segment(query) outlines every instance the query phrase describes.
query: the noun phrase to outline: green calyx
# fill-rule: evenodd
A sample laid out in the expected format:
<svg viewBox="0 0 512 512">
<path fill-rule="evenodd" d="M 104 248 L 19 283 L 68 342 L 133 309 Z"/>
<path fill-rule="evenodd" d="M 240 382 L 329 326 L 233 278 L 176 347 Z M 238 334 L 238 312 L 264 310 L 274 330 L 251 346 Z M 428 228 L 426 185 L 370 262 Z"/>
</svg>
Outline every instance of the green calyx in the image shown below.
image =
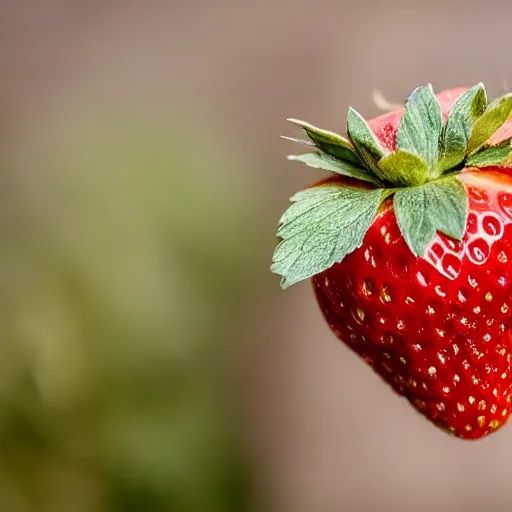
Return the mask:
<svg viewBox="0 0 512 512">
<path fill-rule="evenodd" d="M 393 196 L 393 207 L 402 236 L 415 256 L 422 257 L 426 247 L 438 231 L 458 240 L 462 239 L 465 229 L 468 206 L 466 190 L 455 174 L 465 167 L 512 166 L 512 138 L 494 146 L 487 142 L 512 115 L 512 94 L 504 95 L 488 105 L 484 85 L 477 84 L 466 92 L 456 101 L 444 123 L 440 106 L 431 85 L 417 88 L 409 97 L 395 137 L 395 152 L 384 147 L 362 116 L 350 107 L 347 122 L 347 137 L 294 119 L 289 120 L 303 129 L 310 140 L 284 138 L 315 148 L 313 152 L 287 157 L 312 167 L 326 170 L 351 179 L 332 182 L 301 191 L 291 198 L 292 204 L 280 219 L 277 235 L 282 239 L 275 251 L 271 271 L 282 276 L 283 288 L 322 272 L 361 246 L 380 206 L 386 198 Z"/>
</svg>

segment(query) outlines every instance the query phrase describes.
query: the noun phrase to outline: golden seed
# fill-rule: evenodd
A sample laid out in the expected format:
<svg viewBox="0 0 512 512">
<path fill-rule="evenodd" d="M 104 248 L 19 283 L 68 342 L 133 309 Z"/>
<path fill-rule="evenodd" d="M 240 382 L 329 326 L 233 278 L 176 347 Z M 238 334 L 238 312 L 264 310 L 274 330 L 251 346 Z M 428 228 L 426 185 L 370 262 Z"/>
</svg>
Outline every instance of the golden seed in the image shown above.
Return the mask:
<svg viewBox="0 0 512 512">
<path fill-rule="evenodd" d="M 465 409 L 463 404 L 459 403 L 457 403 L 457 408 L 459 412 L 464 412 Z"/>
<path fill-rule="evenodd" d="M 383 334 L 381 337 L 381 341 L 386 344 L 391 345 L 392 345 L 394 340 L 393 341 L 393 336 L 391 334 L 384 336 Z"/>
<path fill-rule="evenodd" d="M 498 392 L 497 388 L 494 388 L 493 390 L 493 394 L 496 398 L 498 396 Z"/>
<path fill-rule="evenodd" d="M 364 280 L 362 284 L 362 288 L 363 294 L 367 297 L 369 297 L 373 295 L 373 286 L 370 281 L 366 280 Z"/>
<path fill-rule="evenodd" d="M 381 300 L 386 303 L 390 303 L 392 300 L 392 298 L 389 292 L 389 288 L 387 286 L 383 286 L 381 293 Z"/>
<path fill-rule="evenodd" d="M 480 313 L 481 309 L 479 306 L 476 306 L 473 310 L 474 313 L 476 314 Z"/>
<path fill-rule="evenodd" d="M 471 431 L 472 429 L 471 425 L 467 424 L 465 427 L 466 432 L 467 431 Z"/>
<path fill-rule="evenodd" d="M 417 407 L 421 409 L 425 409 L 427 406 L 426 402 L 422 400 L 416 399 L 414 402 Z"/>
<path fill-rule="evenodd" d="M 507 313 L 509 309 L 509 307 L 505 302 L 501 307 L 501 312 L 503 313 Z"/>
<path fill-rule="evenodd" d="M 475 397 L 471 396 L 470 395 L 468 400 L 470 404 L 474 404 L 475 402 Z"/>
<path fill-rule="evenodd" d="M 493 429 L 494 429 L 498 428 L 500 424 L 499 420 L 494 419 L 489 422 L 489 427 Z"/>
<path fill-rule="evenodd" d="M 405 358 L 404 357 L 400 357 L 399 360 L 402 364 L 406 365 L 406 363 L 407 363 Z"/>
<path fill-rule="evenodd" d="M 478 416 L 477 420 L 480 427 L 484 426 L 485 422 L 485 416 Z"/>
<path fill-rule="evenodd" d="M 485 400 L 481 400 L 478 405 L 478 409 L 481 410 L 485 410 L 486 408 L 486 404 Z"/>
<path fill-rule="evenodd" d="M 492 294 L 489 292 L 487 292 L 485 296 L 485 300 L 488 302 L 492 302 L 493 298 Z"/>
<path fill-rule="evenodd" d="M 506 416 L 508 412 L 506 408 L 504 410 L 503 408 L 502 415 L 504 417 Z"/>
</svg>

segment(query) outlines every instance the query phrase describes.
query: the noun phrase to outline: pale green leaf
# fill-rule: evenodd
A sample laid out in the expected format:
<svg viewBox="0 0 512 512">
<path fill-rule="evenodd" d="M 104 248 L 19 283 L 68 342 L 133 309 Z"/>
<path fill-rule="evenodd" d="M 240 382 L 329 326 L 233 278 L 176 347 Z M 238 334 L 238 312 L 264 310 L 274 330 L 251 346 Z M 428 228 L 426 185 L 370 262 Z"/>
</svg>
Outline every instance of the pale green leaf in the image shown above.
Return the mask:
<svg viewBox="0 0 512 512">
<path fill-rule="evenodd" d="M 434 211 L 435 224 L 437 230 L 457 240 L 461 241 L 465 231 L 468 212 L 468 198 L 466 190 L 463 184 L 455 176 L 426 184 L 428 194 L 432 201 L 432 206 L 430 212 Z"/>
<path fill-rule="evenodd" d="M 467 155 L 472 155 L 478 151 L 492 136 L 510 117 L 512 113 L 512 93 L 498 98 L 488 106 L 484 114 L 475 121 L 466 151 Z"/>
<path fill-rule="evenodd" d="M 396 134 L 396 149 L 414 153 L 426 162 L 430 169 L 434 169 L 437 163 L 439 151 L 439 141 L 443 126 L 441 109 L 430 83 L 428 86 L 420 87 L 414 90 L 409 97 L 406 105 L 405 110 Z"/>
<path fill-rule="evenodd" d="M 289 155 L 287 159 L 294 161 L 298 161 L 308 166 L 325 170 L 336 173 L 340 175 L 351 177 L 377 185 L 381 185 L 378 179 L 369 171 L 335 158 L 325 153 L 318 152 L 299 155 Z"/>
<path fill-rule="evenodd" d="M 468 202 L 466 190 L 461 182 L 454 177 L 429 182 L 420 186 L 398 190 L 395 194 L 393 201 L 394 210 L 400 230 L 410 250 L 417 256 L 423 256 L 427 245 L 435 237 L 437 230 L 451 237 L 461 240 L 465 230 L 468 211 Z"/>
<path fill-rule="evenodd" d="M 508 139 L 499 144 L 483 149 L 467 159 L 466 164 L 467 166 L 478 167 L 488 167 L 495 166 L 508 167 L 512 166 L 512 144 L 511 146 L 512 139 Z"/>
<path fill-rule="evenodd" d="M 448 116 L 447 122 L 444 127 L 441 139 L 441 156 L 438 168 L 441 173 L 447 170 L 454 168 L 463 161 L 466 153 L 466 148 L 475 122 L 485 111 L 487 104 L 486 92 L 483 84 L 479 83 L 464 93 L 454 104 Z"/>
<path fill-rule="evenodd" d="M 299 120 L 290 118 L 289 121 L 303 128 L 306 133 L 318 148 L 330 155 L 345 161 L 352 163 L 359 164 L 359 160 L 349 140 L 342 136 L 336 133 L 318 128 L 306 122 Z"/>
<path fill-rule="evenodd" d="M 315 146 L 315 144 L 310 140 L 299 139 L 286 136 L 281 136 L 282 139 L 293 142 L 303 145 L 311 146 Z"/>
<path fill-rule="evenodd" d="M 423 184 L 427 179 L 429 169 L 427 163 L 415 154 L 400 150 L 390 154 L 379 161 L 378 165 L 387 181 L 397 186 L 413 186 Z"/>
<path fill-rule="evenodd" d="M 339 262 L 361 245 L 367 231 L 373 222 L 379 206 L 389 192 L 381 189 L 365 189 L 330 183 L 303 190 L 291 198 L 292 204 L 280 219 L 280 224 L 277 234 L 282 240 L 275 250 L 271 271 L 282 276 L 281 287 L 286 288 L 295 283 L 313 276 L 331 267 L 334 263 Z"/>
<path fill-rule="evenodd" d="M 359 157 L 363 162 L 367 168 L 371 169 L 377 177 L 383 180 L 385 178 L 377 165 L 377 161 L 379 161 L 389 153 L 382 145 L 364 118 L 358 112 L 349 107 L 347 123 L 347 128 L 348 134 L 354 146 Z"/>
</svg>

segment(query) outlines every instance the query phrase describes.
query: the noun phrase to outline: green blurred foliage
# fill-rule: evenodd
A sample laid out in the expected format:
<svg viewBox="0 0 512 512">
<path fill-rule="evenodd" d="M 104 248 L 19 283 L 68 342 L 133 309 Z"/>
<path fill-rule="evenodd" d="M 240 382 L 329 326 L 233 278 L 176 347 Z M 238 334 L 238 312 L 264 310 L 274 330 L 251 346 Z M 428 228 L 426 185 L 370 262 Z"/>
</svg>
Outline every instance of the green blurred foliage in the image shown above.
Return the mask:
<svg viewBox="0 0 512 512">
<path fill-rule="evenodd" d="M 257 226 L 247 164 L 242 175 L 234 154 L 228 154 L 206 129 L 174 130 L 172 124 L 159 121 L 167 116 L 111 116 L 78 118 L 53 126 L 22 149 L 12 149 L 2 177 L 4 205 L 0 210 L 3 247 L 0 257 L 0 314 L 3 336 L 0 346 L 0 510 L 11 512 L 173 511 L 186 512 L 245 511 L 250 501 L 249 476 L 239 441 L 236 387 L 237 362 L 244 339 L 239 318 L 247 306 L 246 291 L 256 286 L 255 262 L 259 256 L 252 248 Z"/>
</svg>

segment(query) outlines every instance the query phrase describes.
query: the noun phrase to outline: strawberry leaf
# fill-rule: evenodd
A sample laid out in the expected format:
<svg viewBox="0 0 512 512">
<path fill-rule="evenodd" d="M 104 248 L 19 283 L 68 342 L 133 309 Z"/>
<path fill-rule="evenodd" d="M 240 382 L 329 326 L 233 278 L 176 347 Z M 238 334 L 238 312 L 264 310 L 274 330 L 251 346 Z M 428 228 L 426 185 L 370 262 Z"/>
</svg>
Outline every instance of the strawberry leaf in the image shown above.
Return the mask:
<svg viewBox="0 0 512 512">
<path fill-rule="evenodd" d="M 282 240 L 275 250 L 271 271 L 282 276 L 281 285 L 283 289 L 293 284 L 324 271 L 353 251 L 362 244 L 365 234 L 373 222 L 378 208 L 382 201 L 391 192 L 380 189 L 368 189 L 343 186 L 331 183 L 307 189 L 297 193 L 290 199 L 293 203 L 280 219 L 280 224 L 277 234 Z"/>
<path fill-rule="evenodd" d="M 324 152 L 330 155 L 345 161 L 357 164 L 359 164 L 359 160 L 350 142 L 344 137 L 336 133 L 318 128 L 306 122 L 290 118 L 289 121 L 303 128 L 306 133 L 316 146 Z"/>
<path fill-rule="evenodd" d="M 483 84 L 479 83 L 464 93 L 454 104 L 450 112 L 441 137 L 441 156 L 438 168 L 441 173 L 457 166 L 464 160 L 467 145 L 475 122 L 484 112 L 486 108 L 487 102 L 485 90 Z"/>
<path fill-rule="evenodd" d="M 468 201 L 465 189 L 461 182 L 453 176 L 436 181 L 429 182 L 421 186 L 398 190 L 395 194 L 393 204 L 398 225 L 405 241 L 415 256 L 423 256 L 426 247 L 438 231 L 442 232 L 451 237 L 461 240 L 465 230 L 468 211 Z"/>
<path fill-rule="evenodd" d="M 512 93 L 503 96 L 497 99 L 490 104 L 483 115 L 476 120 L 467 146 L 466 153 L 472 155 L 477 152 L 492 135 L 505 123 L 512 113 Z"/>
<path fill-rule="evenodd" d="M 497 145 L 485 148 L 467 159 L 466 164 L 467 166 L 478 167 L 503 166 L 508 167 L 512 165 L 512 139 L 508 139 Z"/>
<path fill-rule="evenodd" d="M 369 171 L 335 158 L 325 153 L 319 152 L 314 152 L 301 155 L 289 155 L 287 160 L 297 161 L 301 162 L 308 166 L 333 172 L 345 176 L 362 180 L 377 185 L 381 185 L 378 179 Z"/>
<path fill-rule="evenodd" d="M 377 165 L 377 161 L 388 155 L 388 151 L 384 149 L 380 142 L 364 118 L 358 112 L 349 107 L 347 123 L 347 131 L 359 157 L 366 167 L 373 171 L 377 177 L 382 180 L 386 180 L 386 176 L 382 172 Z"/>
<path fill-rule="evenodd" d="M 439 148 L 439 140 L 443 127 L 443 123 L 441 109 L 431 85 L 428 85 L 414 90 L 408 99 L 403 116 L 396 134 L 396 149 L 414 153 L 425 161 L 430 169 L 434 169 L 437 163 Z"/>
<path fill-rule="evenodd" d="M 379 167 L 385 175 L 387 180 L 398 186 L 412 186 L 419 185 L 425 182 L 428 176 L 428 166 L 426 162 L 417 155 L 404 151 L 399 150 L 394 153 L 387 155 L 378 162 Z"/>
<path fill-rule="evenodd" d="M 315 145 L 312 141 L 308 140 L 294 138 L 286 136 L 281 136 L 282 139 L 297 143 L 303 145 L 311 146 L 315 146 Z"/>
</svg>

